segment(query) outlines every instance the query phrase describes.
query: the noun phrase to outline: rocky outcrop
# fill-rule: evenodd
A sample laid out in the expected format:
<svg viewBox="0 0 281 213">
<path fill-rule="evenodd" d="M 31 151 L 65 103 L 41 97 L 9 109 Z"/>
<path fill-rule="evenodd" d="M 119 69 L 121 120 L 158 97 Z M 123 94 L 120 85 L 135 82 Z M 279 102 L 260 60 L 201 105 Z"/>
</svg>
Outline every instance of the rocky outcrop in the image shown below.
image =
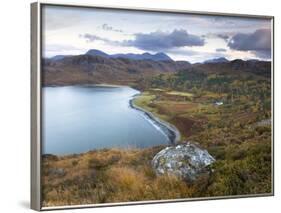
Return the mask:
<svg viewBox="0 0 281 213">
<path fill-rule="evenodd" d="M 175 175 L 187 181 L 192 181 L 196 180 L 199 176 L 203 174 L 210 173 L 209 165 L 215 162 L 215 159 L 209 154 L 207 150 L 200 149 L 199 147 L 194 144 L 187 142 L 187 143 L 174 146 L 167 147 L 156 154 L 152 161 L 153 168 L 157 175 L 170 174 Z"/>
</svg>

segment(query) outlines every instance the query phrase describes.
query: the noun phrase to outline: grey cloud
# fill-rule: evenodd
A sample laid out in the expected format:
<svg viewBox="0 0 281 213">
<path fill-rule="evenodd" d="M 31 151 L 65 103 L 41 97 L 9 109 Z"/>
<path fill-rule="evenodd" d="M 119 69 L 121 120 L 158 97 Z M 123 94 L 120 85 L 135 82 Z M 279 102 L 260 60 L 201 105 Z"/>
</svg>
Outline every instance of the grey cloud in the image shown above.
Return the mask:
<svg viewBox="0 0 281 213">
<path fill-rule="evenodd" d="M 135 34 L 135 39 L 131 40 L 127 40 L 123 42 L 123 45 L 128 46 L 133 46 L 143 50 L 163 50 L 167 49 L 183 47 L 187 46 L 191 47 L 192 46 L 203 46 L 205 43 L 204 39 L 199 36 L 191 34 L 184 30 L 175 30 L 171 32 L 165 32 L 159 31 L 148 33 L 149 34 L 139 33 Z"/>
<path fill-rule="evenodd" d="M 256 56 L 260 58 L 269 59 L 271 58 L 271 51 L 269 50 L 267 51 L 253 51 Z"/>
<path fill-rule="evenodd" d="M 144 50 L 150 50 L 154 51 L 165 50 L 183 47 L 187 46 L 191 47 L 192 46 L 203 46 L 205 43 L 204 39 L 199 36 L 190 34 L 184 30 L 175 30 L 169 33 L 167 32 L 158 31 L 149 33 L 148 34 L 140 33 L 135 34 L 135 38 L 131 40 L 119 41 L 115 41 L 97 36 L 96 35 L 87 33 L 79 35 L 79 37 L 84 39 L 88 42 L 101 41 L 115 45 L 124 46 L 130 46 L 138 48 Z"/>
<path fill-rule="evenodd" d="M 217 34 L 217 38 L 218 37 L 226 41 L 229 39 L 229 36 L 225 34 Z"/>
<path fill-rule="evenodd" d="M 239 33 L 235 35 L 229 40 L 228 45 L 231 49 L 243 51 L 250 51 L 257 55 L 259 57 L 263 56 L 263 58 L 270 58 L 271 56 L 271 33 L 270 29 L 259 29 L 252 33 L 248 34 Z"/>
<path fill-rule="evenodd" d="M 79 36 L 80 38 L 84 38 L 87 42 L 93 42 L 97 40 L 100 40 L 106 42 L 109 40 L 92 34 L 86 33 L 84 34 L 80 34 Z"/>
<path fill-rule="evenodd" d="M 222 39 L 227 42 L 230 36 L 228 34 L 224 33 L 225 34 L 217 33 L 209 33 L 205 35 L 202 35 L 203 38 L 218 38 Z"/>
<path fill-rule="evenodd" d="M 223 48 L 218 48 L 217 47 L 216 52 L 226 52 L 227 50 Z"/>
<path fill-rule="evenodd" d="M 108 43 L 114 45 L 120 45 L 120 43 L 119 42 L 104 38 L 103 38 L 99 36 L 97 36 L 93 34 L 86 33 L 84 34 L 80 34 L 79 37 L 85 39 L 86 41 L 87 42 L 102 41 L 106 43 Z"/>
<path fill-rule="evenodd" d="M 105 24 L 102 25 L 101 28 L 106 31 L 120 32 L 124 32 L 122 30 L 114 28 L 111 26 L 105 23 Z"/>
</svg>

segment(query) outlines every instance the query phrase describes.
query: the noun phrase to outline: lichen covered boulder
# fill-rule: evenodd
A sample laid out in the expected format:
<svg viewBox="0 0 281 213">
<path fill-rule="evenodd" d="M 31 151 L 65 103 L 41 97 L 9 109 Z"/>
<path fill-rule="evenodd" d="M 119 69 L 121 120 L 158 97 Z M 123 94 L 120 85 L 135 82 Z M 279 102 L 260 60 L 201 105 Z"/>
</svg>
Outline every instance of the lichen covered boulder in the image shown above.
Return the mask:
<svg viewBox="0 0 281 213">
<path fill-rule="evenodd" d="M 170 174 L 175 175 L 187 181 L 193 181 L 197 179 L 200 175 L 205 174 L 210 172 L 210 165 L 215 162 L 215 159 L 209 154 L 207 150 L 200 149 L 199 147 L 194 144 L 187 142 L 187 143 L 174 146 L 167 147 L 156 154 L 152 161 L 152 166 L 157 175 Z"/>
</svg>

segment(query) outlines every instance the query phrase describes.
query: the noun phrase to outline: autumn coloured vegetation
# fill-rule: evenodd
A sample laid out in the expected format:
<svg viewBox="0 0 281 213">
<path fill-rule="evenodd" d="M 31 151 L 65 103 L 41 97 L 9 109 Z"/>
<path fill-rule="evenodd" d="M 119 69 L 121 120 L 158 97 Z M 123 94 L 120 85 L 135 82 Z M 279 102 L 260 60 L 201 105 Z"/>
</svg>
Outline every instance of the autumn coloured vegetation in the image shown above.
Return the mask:
<svg viewBox="0 0 281 213">
<path fill-rule="evenodd" d="M 141 149 L 110 149 L 94 150 L 83 154 L 62 156 L 43 155 L 43 178 L 42 176 L 44 206 L 106 203 L 111 202 L 122 202 L 169 199 L 262 194 L 270 194 L 272 190 L 272 140 L 271 117 L 271 80 L 269 72 L 258 72 L 258 70 L 241 68 L 234 71 L 230 68 L 212 65 L 200 65 L 177 72 L 160 74 L 138 78 L 126 84 L 138 89 L 143 93 L 134 99 L 134 104 L 151 112 L 156 116 L 176 126 L 181 134 L 181 142 L 190 141 L 197 142 L 211 154 L 217 160 L 212 166 L 212 173 L 208 176 L 203 176 L 193 182 L 187 182 L 175 176 L 169 175 L 157 176 L 151 167 L 151 160 L 165 145 Z"/>
</svg>

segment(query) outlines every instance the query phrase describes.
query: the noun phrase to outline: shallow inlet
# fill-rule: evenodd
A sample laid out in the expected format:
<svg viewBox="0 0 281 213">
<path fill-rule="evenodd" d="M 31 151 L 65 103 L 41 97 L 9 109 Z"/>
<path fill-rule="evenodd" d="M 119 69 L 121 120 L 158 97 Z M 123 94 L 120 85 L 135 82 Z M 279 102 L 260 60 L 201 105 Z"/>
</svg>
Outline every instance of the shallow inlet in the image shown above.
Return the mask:
<svg viewBox="0 0 281 213">
<path fill-rule="evenodd" d="M 130 101 L 134 95 L 139 94 L 137 90 L 127 87 L 85 86 L 64 86 L 62 87 L 44 87 L 42 91 L 43 92 L 42 135 L 42 148 L 43 154 L 55 154 L 60 155 L 80 153 L 95 149 L 110 148 L 142 148 L 174 142 L 173 132 L 145 112 L 132 108 Z"/>
</svg>

